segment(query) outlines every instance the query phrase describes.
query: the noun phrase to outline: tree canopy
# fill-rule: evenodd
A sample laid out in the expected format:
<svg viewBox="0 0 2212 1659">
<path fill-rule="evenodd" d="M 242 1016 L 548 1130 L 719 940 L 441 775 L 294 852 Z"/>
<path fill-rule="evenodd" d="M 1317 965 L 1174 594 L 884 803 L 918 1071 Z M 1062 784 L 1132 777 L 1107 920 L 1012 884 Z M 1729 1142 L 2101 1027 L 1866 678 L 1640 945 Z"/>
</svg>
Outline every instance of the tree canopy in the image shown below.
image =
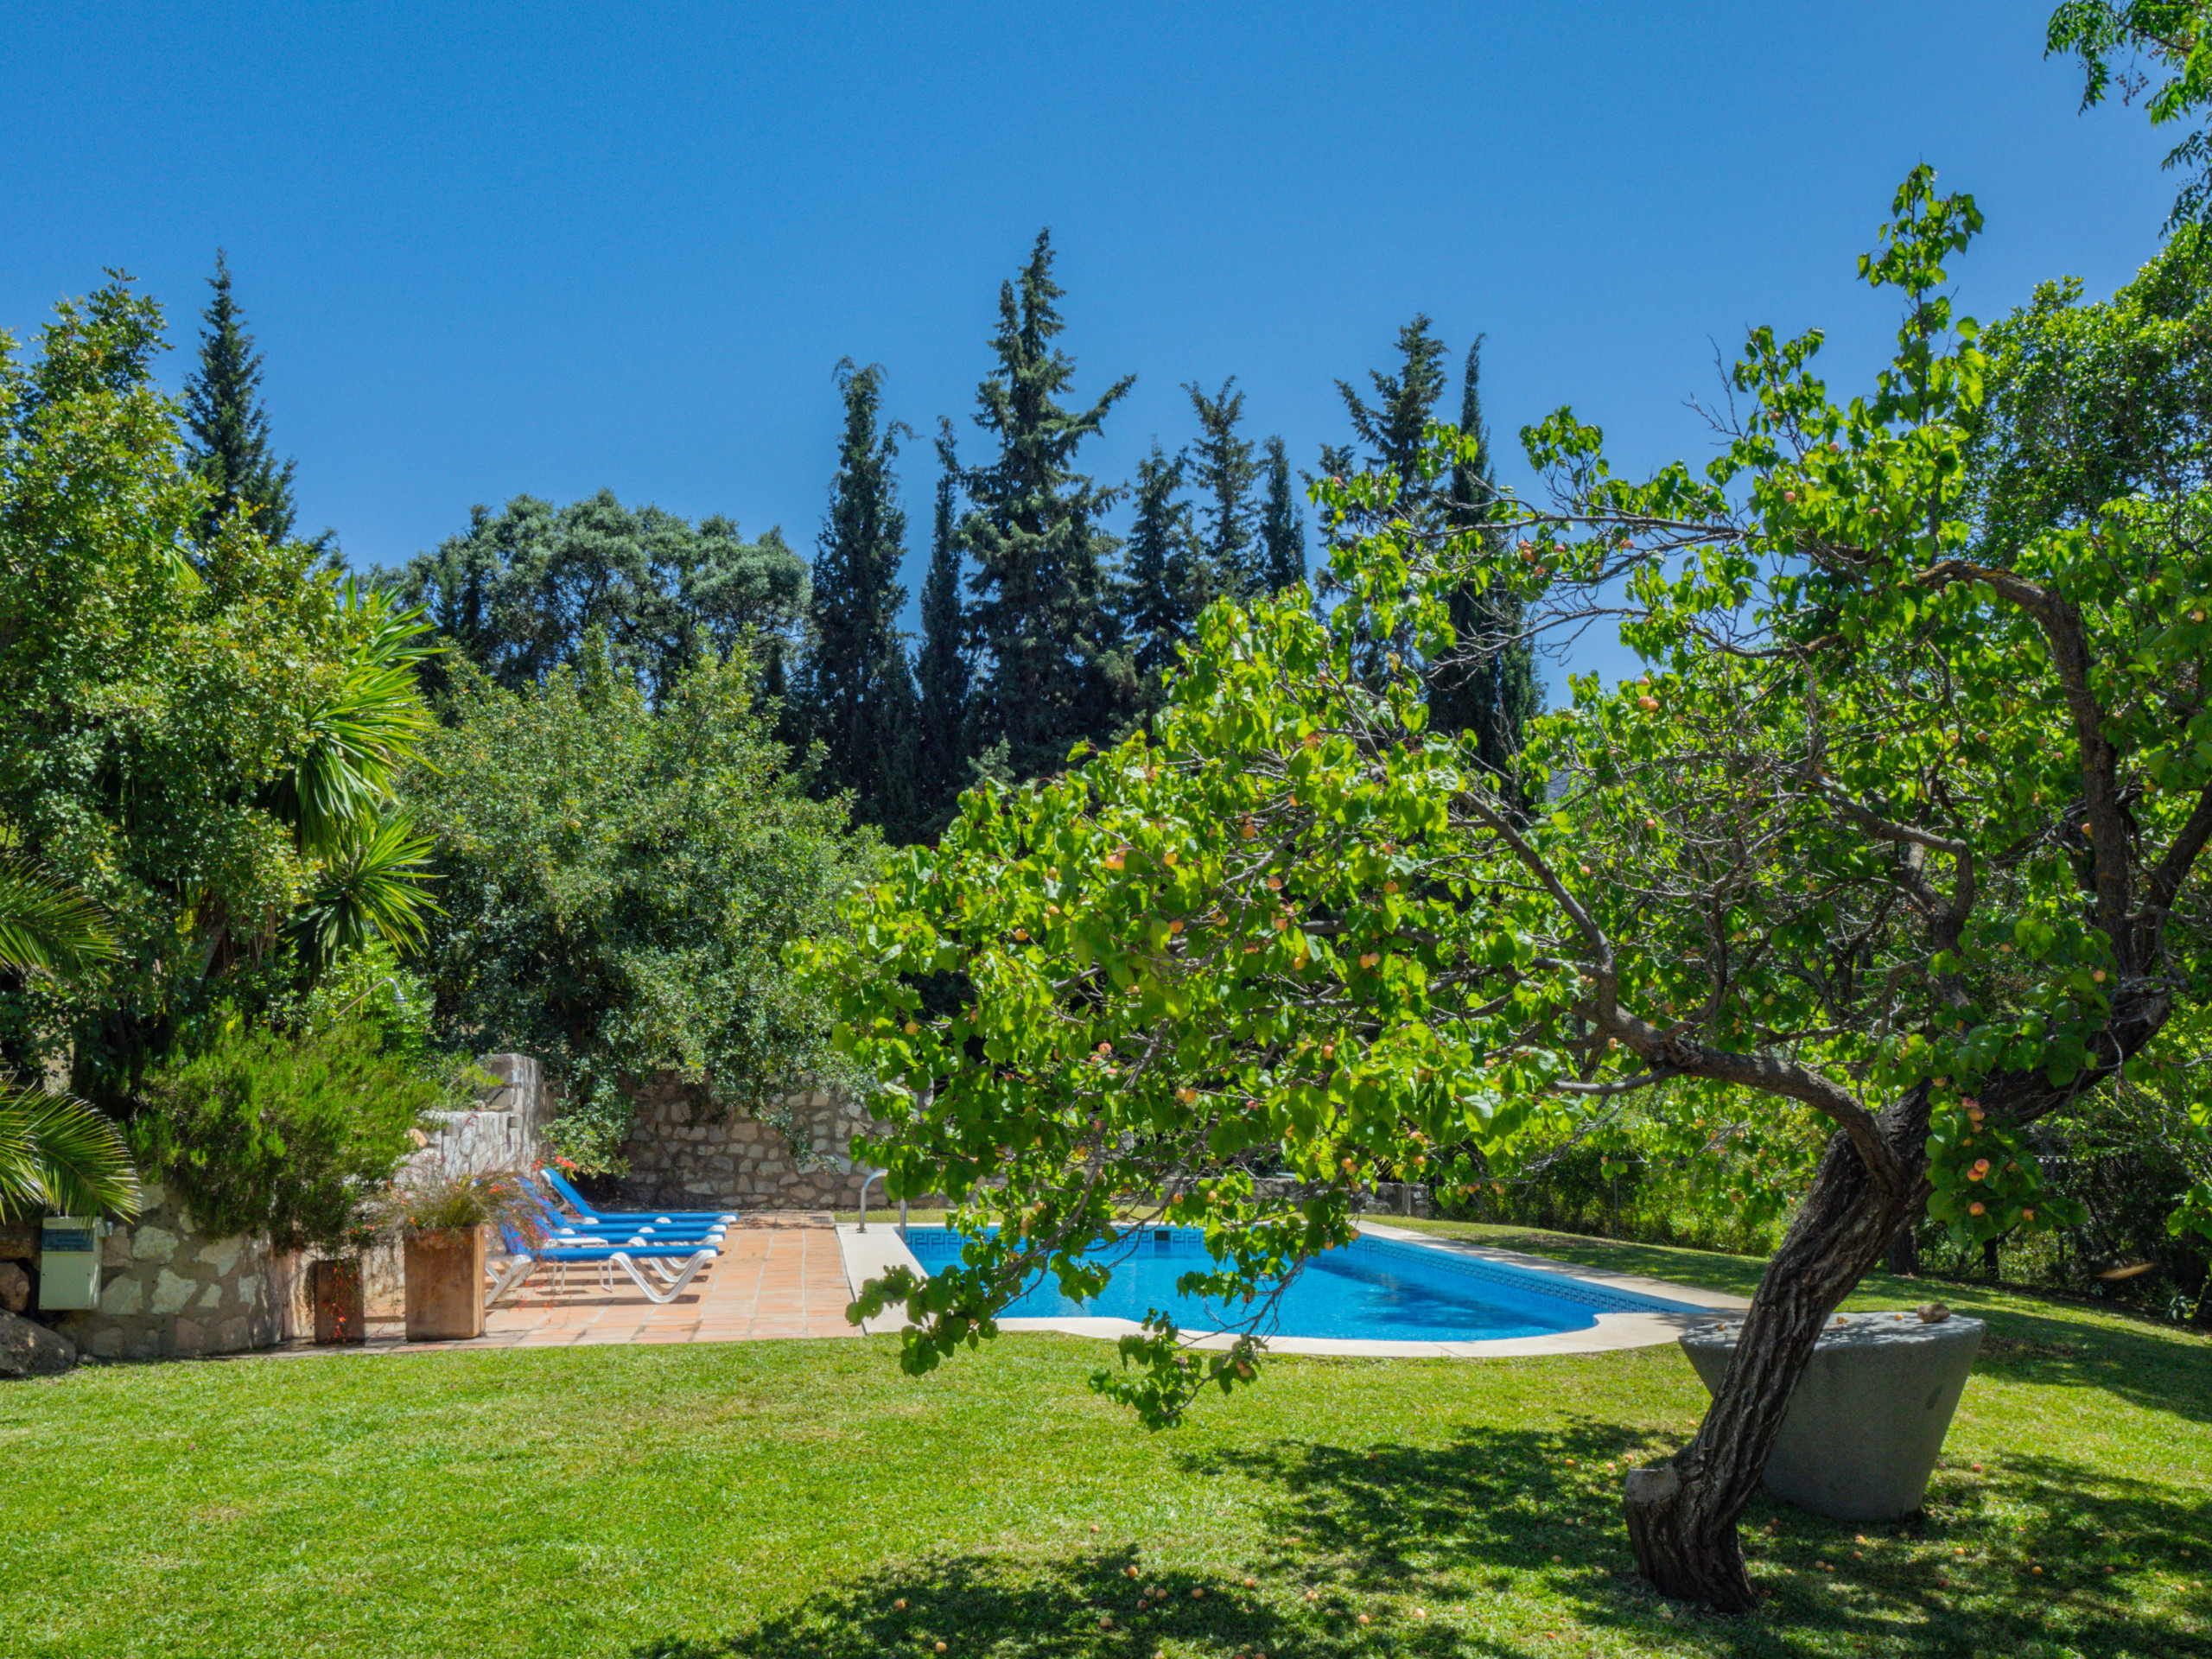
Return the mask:
<svg viewBox="0 0 2212 1659">
<path fill-rule="evenodd" d="M 605 636 L 610 663 L 658 701 L 692 666 L 748 648 L 779 661 L 806 609 L 810 591 L 806 565 L 772 528 L 757 542 L 743 541 L 734 521 L 715 515 L 694 524 L 653 506 L 626 508 L 609 490 L 560 508 L 532 496 L 518 496 L 497 513 L 482 505 L 472 509 L 468 529 L 378 580 L 404 606 L 422 607 L 453 654 L 474 664 L 497 683 L 513 689 L 544 681 L 556 667 L 580 663 L 585 640 L 595 629 Z M 430 688 L 442 691 L 448 681 L 435 671 Z"/>
<path fill-rule="evenodd" d="M 247 513 L 222 517 L 205 537 L 210 487 L 192 467 L 175 407 L 152 385 L 151 361 L 161 346 L 160 308 L 119 283 L 62 307 L 27 362 L 0 336 L 0 838 L 99 908 L 118 945 L 115 959 L 84 974 L 26 976 L 0 991 L 0 1053 L 12 1068 L 35 1073 L 67 1058 L 77 1089 L 103 1106 L 123 1105 L 153 1061 L 293 989 L 327 943 L 410 936 L 429 906 L 416 843 L 395 810 L 391 783 L 429 722 L 413 675 L 423 649 L 421 626 L 372 596 L 316 573 L 312 548 L 269 541 Z"/>
<path fill-rule="evenodd" d="M 277 543 L 290 538 L 296 516 L 293 489 L 296 463 L 276 459 L 260 391 L 263 362 L 233 296 L 226 257 L 219 248 L 196 371 L 186 379 L 184 405 L 193 468 L 210 491 L 199 528 L 202 540 L 212 537 L 220 522 L 242 512 L 251 514 L 253 528 L 268 541 Z"/>
<path fill-rule="evenodd" d="M 993 347 L 998 364 L 978 388 L 976 422 L 996 446 L 996 454 L 963 474 L 969 509 L 961 521 L 961 550 L 976 563 L 969 619 L 978 667 L 970 702 L 971 752 L 996 753 L 1014 777 L 1029 777 L 1059 766 L 1075 741 L 1105 738 L 1125 724 L 1134 712 L 1135 677 L 1122 651 L 1108 563 L 1117 543 L 1100 523 L 1116 493 L 1073 469 L 1077 454 L 1134 383 L 1127 377 L 1107 388 L 1087 409 L 1071 409 L 1058 401 L 1072 383 L 1076 365 L 1054 342 L 1063 330 L 1048 232 L 1040 232 L 1018 280 L 1002 286 Z"/>
<path fill-rule="evenodd" d="M 431 738 L 406 791 L 434 844 L 441 904 L 420 957 L 435 999 L 437 1033 L 457 1046 L 487 1033 L 543 1059 L 563 1093 L 555 1137 L 586 1168 L 612 1167 L 630 1122 L 630 1090 L 658 1073 L 672 1072 L 714 1103 L 760 1107 L 823 1056 L 820 1010 L 795 986 L 780 954 L 793 938 L 836 931 L 835 897 L 868 867 L 871 842 L 848 834 L 846 801 L 811 799 L 772 734 L 748 661 L 703 662 L 677 680 L 656 706 L 594 634 L 586 640 L 581 668 L 557 667 L 543 683 L 512 689 L 466 674 L 454 693 L 451 724 Z"/>
<path fill-rule="evenodd" d="M 848 360 L 837 371 L 847 416 L 814 571 L 809 618 L 809 649 L 795 697 L 800 732 L 818 748 L 813 777 L 817 793 L 850 792 L 855 815 L 899 841 L 915 839 L 922 830 L 918 770 L 919 710 L 898 618 L 907 596 L 897 576 L 905 555 L 906 516 L 899 502 L 895 464 L 903 426 L 880 423 L 880 368 L 856 368 Z"/>
</svg>

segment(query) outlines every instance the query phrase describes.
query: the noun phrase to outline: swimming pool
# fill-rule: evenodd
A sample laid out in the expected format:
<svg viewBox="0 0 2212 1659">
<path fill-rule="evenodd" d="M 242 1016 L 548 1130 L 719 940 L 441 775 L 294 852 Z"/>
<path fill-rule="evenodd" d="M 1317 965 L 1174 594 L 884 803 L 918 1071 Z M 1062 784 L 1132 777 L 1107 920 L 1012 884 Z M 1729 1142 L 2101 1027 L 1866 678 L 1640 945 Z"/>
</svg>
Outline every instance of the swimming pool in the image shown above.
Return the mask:
<svg viewBox="0 0 2212 1659">
<path fill-rule="evenodd" d="M 1351 1244 L 1316 1256 L 1294 1280 L 1262 1335 L 1300 1338 L 1459 1342 L 1510 1339 L 1588 1329 L 1605 1313 L 1710 1314 L 1711 1309 L 1422 1245 L 1364 1236 Z M 1199 1229 L 1145 1227 L 1092 1252 L 1112 1265 L 1112 1279 L 1100 1297 L 1081 1303 L 1062 1295 L 1055 1280 L 1042 1273 L 1002 1314 L 1014 1319 L 1115 1318 L 1140 1322 L 1153 1307 L 1166 1310 L 1188 1332 L 1221 1329 L 1231 1319 L 1202 1300 L 1176 1293 L 1175 1280 L 1210 1262 Z M 948 1227 L 913 1227 L 906 1243 L 925 1273 L 957 1262 L 965 1239 Z"/>
</svg>

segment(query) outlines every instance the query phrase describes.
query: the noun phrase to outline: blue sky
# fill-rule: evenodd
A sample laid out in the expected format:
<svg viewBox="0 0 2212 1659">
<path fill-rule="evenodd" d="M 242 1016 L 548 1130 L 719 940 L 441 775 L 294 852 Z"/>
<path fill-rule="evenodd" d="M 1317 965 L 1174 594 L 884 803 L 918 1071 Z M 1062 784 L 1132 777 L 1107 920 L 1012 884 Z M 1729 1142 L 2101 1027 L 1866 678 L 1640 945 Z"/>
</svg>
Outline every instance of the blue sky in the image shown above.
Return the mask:
<svg viewBox="0 0 2212 1659">
<path fill-rule="evenodd" d="M 219 243 L 268 363 L 264 391 L 280 449 L 296 456 L 302 528 L 334 527 L 355 564 L 395 563 L 464 525 L 470 504 L 594 492 L 784 532 L 810 555 L 834 460 L 838 359 L 885 365 L 889 411 L 922 431 L 971 410 L 1000 285 L 1050 225 L 1081 392 L 1138 376 L 1088 460 L 1101 477 L 1124 478 L 1155 435 L 1172 449 L 1192 433 L 1181 383 L 1238 376 L 1255 436 L 1280 431 L 1300 462 L 1347 434 L 1332 382 L 1385 364 L 1397 326 L 1426 310 L 1455 353 L 1484 333 L 1486 407 L 1512 480 L 1526 482 L 1512 433 L 1562 402 L 1604 425 L 1629 467 L 1707 452 L 1684 398 L 1714 388 L 1713 355 L 1753 323 L 1827 327 L 1831 380 L 1856 386 L 1889 345 L 1895 305 L 1857 285 L 1854 268 L 1904 170 L 1923 158 L 1981 201 L 1989 233 L 1956 268 L 1965 310 L 1991 318 L 2062 272 L 2107 293 L 2152 253 L 2173 185 L 2140 111 L 2113 107 L 2077 117 L 2078 72 L 2040 55 L 2044 6 L 1958 3 L 1249 6 L 524 6 L 16 7 L 1 29 L 9 92 L 0 103 L 0 324 L 23 338 L 53 304 L 122 266 L 170 305 L 174 339 L 188 348 Z M 906 469 L 918 587 L 931 481 L 925 443 Z"/>
</svg>

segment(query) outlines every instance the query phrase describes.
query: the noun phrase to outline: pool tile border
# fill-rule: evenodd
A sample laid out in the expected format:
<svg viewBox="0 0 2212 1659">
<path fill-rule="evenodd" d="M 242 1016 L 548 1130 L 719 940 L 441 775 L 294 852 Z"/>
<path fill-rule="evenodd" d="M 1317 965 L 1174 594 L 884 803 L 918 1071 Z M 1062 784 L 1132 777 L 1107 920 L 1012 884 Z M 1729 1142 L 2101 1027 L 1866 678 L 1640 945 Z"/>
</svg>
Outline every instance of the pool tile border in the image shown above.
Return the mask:
<svg viewBox="0 0 2212 1659">
<path fill-rule="evenodd" d="M 1684 1331 L 1708 1322 L 1716 1314 L 1741 1313 L 1750 1306 L 1744 1299 L 1650 1278 L 1560 1263 L 1554 1260 L 1363 1220 L 1360 1230 L 1379 1240 L 1426 1246 L 1559 1280 L 1583 1294 L 1568 1293 L 1570 1300 L 1584 1300 L 1591 1291 L 1622 1293 L 1688 1304 L 1699 1311 L 1601 1311 L 1590 1328 L 1539 1336 L 1464 1342 L 1408 1341 L 1277 1337 L 1263 1340 L 1266 1351 L 1277 1354 L 1355 1357 L 1486 1358 L 1593 1353 L 1649 1346 L 1673 1341 Z M 856 1296 L 861 1282 L 901 1265 L 920 1271 L 920 1265 L 899 1236 L 895 1225 L 876 1222 L 862 1235 L 855 1224 L 840 1224 L 837 1231 L 848 1283 Z M 1004 1332 L 1045 1330 L 1112 1341 L 1141 1328 L 1131 1320 L 1102 1318 L 1007 1318 L 998 1322 Z M 861 1327 L 871 1334 L 897 1332 L 906 1323 L 903 1306 L 894 1306 Z M 1196 1338 L 1192 1345 L 1203 1350 L 1227 1348 L 1234 1338 L 1220 1334 Z"/>
</svg>

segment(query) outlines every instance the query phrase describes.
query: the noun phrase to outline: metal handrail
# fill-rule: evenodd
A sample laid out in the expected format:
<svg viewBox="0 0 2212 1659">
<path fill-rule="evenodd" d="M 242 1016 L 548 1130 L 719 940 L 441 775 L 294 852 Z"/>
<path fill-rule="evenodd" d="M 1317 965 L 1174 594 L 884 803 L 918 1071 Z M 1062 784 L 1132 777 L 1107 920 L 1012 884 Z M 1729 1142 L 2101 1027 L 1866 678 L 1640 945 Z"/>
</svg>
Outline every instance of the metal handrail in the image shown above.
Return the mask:
<svg viewBox="0 0 2212 1659">
<path fill-rule="evenodd" d="M 868 1192 L 870 1185 L 885 1178 L 888 1172 L 883 1168 L 865 1171 L 859 1200 L 860 1219 L 857 1232 L 865 1233 L 867 1230 L 867 1211 Z"/>
</svg>

